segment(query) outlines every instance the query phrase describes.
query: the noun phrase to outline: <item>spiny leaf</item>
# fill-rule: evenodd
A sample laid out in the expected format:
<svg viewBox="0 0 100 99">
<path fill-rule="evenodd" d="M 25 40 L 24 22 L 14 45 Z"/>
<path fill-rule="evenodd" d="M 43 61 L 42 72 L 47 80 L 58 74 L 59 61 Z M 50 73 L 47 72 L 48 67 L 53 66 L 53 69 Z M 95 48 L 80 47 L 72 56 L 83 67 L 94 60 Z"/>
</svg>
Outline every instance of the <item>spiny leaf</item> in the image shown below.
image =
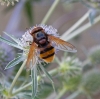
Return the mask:
<svg viewBox="0 0 100 99">
<path fill-rule="evenodd" d="M 24 54 L 22 53 L 17 53 L 17 56 L 22 56 Z"/>
<path fill-rule="evenodd" d="M 38 87 L 37 74 L 37 67 L 35 66 L 33 70 L 31 70 L 32 83 L 32 97 L 33 99 L 36 98 L 37 93 L 38 91 Z"/>
<path fill-rule="evenodd" d="M 8 69 L 15 66 L 19 63 L 25 59 L 21 56 L 20 56 L 16 58 L 10 62 L 9 62 L 5 68 L 6 69 Z"/>
<path fill-rule="evenodd" d="M 0 36 L 0 41 L 5 43 L 11 46 L 15 47 L 19 49 L 22 49 L 22 47 L 18 46 L 18 44 L 9 40 L 6 39 Z"/>
<path fill-rule="evenodd" d="M 0 82 L 0 90 L 1 92 L 4 88 L 4 87 Z"/>
<path fill-rule="evenodd" d="M 31 95 L 25 95 L 24 93 L 23 98 L 26 99 L 31 99 Z"/>
<path fill-rule="evenodd" d="M 55 92 L 55 90 L 54 83 L 51 76 L 45 69 L 42 65 L 40 67 L 44 73 L 52 83 L 52 85 Z"/>
<path fill-rule="evenodd" d="M 14 37 L 14 36 L 9 34 L 5 32 L 2 33 L 4 33 L 14 41 L 17 43 L 18 43 L 18 39 Z"/>
</svg>

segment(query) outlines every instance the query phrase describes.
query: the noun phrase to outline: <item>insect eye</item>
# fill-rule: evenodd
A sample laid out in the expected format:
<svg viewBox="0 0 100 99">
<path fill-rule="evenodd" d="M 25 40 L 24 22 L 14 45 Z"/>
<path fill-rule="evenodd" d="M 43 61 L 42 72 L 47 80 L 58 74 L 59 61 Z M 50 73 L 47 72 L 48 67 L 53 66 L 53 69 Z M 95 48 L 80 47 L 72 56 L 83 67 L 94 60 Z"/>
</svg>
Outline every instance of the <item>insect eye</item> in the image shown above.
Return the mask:
<svg viewBox="0 0 100 99">
<path fill-rule="evenodd" d="M 38 32 L 36 35 L 37 39 L 38 38 L 44 37 L 44 34 L 42 32 Z"/>
<path fill-rule="evenodd" d="M 37 36 L 38 37 L 41 35 L 38 33 Z"/>
</svg>

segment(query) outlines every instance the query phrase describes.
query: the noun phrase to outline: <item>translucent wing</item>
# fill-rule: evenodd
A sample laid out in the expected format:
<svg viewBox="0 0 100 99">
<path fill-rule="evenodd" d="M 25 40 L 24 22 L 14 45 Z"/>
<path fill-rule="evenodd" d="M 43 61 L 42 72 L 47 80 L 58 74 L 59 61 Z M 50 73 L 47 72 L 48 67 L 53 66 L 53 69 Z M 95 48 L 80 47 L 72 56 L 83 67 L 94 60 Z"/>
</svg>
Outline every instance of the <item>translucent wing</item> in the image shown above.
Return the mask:
<svg viewBox="0 0 100 99">
<path fill-rule="evenodd" d="M 51 35 L 48 36 L 49 39 L 52 43 L 54 45 L 59 49 L 64 51 L 73 52 L 77 52 L 76 48 L 71 44 L 61 39 Z"/>
<path fill-rule="evenodd" d="M 30 45 L 30 49 L 28 54 L 28 58 L 27 58 L 26 67 L 27 67 L 27 69 L 30 69 L 30 62 L 32 62 L 32 66 L 31 67 L 33 66 L 36 65 L 36 62 L 37 62 L 36 48 L 37 49 L 37 47 L 35 43 L 33 43 Z M 33 60 L 31 61 L 31 60 Z"/>
</svg>

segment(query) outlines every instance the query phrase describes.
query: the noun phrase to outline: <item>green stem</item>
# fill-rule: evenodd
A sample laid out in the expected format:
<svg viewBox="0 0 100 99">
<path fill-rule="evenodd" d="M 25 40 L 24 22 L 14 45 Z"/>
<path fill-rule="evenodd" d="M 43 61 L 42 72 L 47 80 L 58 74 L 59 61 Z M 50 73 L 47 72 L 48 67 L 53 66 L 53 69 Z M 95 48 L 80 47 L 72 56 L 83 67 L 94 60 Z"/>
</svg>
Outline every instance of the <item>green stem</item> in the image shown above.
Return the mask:
<svg viewBox="0 0 100 99">
<path fill-rule="evenodd" d="M 80 93 L 81 95 L 81 91 L 79 90 L 76 91 L 66 98 L 67 99 L 72 99 L 76 98 Z"/>
<path fill-rule="evenodd" d="M 69 33 L 73 32 L 76 28 L 84 22 L 88 17 L 90 10 L 81 18 L 70 28 L 61 36 L 61 39 L 65 39 Z"/>
<path fill-rule="evenodd" d="M 81 66 L 80 68 L 72 67 L 66 68 L 69 70 L 81 70 Z"/>
<path fill-rule="evenodd" d="M 27 84 L 22 87 L 21 87 L 13 92 L 12 96 L 13 94 L 13 96 L 19 93 L 19 92 L 23 90 L 33 84 L 31 83 L 33 82 L 31 82 Z M 49 74 L 54 75 L 58 72 L 58 69 L 57 68 L 52 70 L 49 72 Z M 45 75 L 42 75 L 42 77 L 45 77 Z M 38 78 L 41 78 L 39 76 L 38 76 Z M 38 80 L 39 80 L 39 79 L 38 79 Z"/>
<path fill-rule="evenodd" d="M 17 73 L 10 87 L 9 91 L 9 95 L 12 95 L 12 91 L 15 84 L 22 71 L 26 63 L 26 60 L 25 60 L 20 68 Z"/>
<path fill-rule="evenodd" d="M 33 84 L 31 83 L 33 82 L 31 82 L 27 84 L 13 92 L 12 96 L 13 95 L 14 96 L 23 90 Z"/>
<path fill-rule="evenodd" d="M 45 16 L 41 23 L 44 24 L 46 23 L 50 16 L 51 15 L 58 4 L 60 0 L 55 0 L 54 2 Z"/>
<path fill-rule="evenodd" d="M 26 77 L 24 78 L 26 78 L 22 84 L 21 86 L 23 86 L 27 83 L 30 73 L 30 71 L 27 71 L 26 73 Z"/>
<path fill-rule="evenodd" d="M 63 88 L 59 93 L 56 98 L 56 99 L 60 99 L 66 92 L 67 91 L 66 88 Z"/>
<path fill-rule="evenodd" d="M 89 95 L 88 94 L 87 99 L 94 99 Z"/>
<path fill-rule="evenodd" d="M 13 94 L 14 95 L 18 94 L 18 93 L 31 85 L 32 85 L 32 82 L 31 82 L 27 84 L 14 91 Z M 49 74 L 53 76 L 57 74 L 60 68 L 60 67 L 57 68 L 50 71 L 49 70 Z M 42 76 L 43 77 L 45 77 L 44 73 Z M 70 68 L 73 69 L 77 69 L 75 68 Z M 40 76 L 37 77 L 40 78 Z M 38 80 L 39 80 L 39 79 L 38 78 Z"/>
<path fill-rule="evenodd" d="M 75 37 L 84 31 L 93 26 L 100 21 L 100 16 L 98 16 L 94 21 L 93 25 L 92 26 L 90 22 L 84 25 L 75 31 L 71 33 L 73 34 L 71 34 L 63 40 L 66 40 L 67 41 Z"/>
</svg>

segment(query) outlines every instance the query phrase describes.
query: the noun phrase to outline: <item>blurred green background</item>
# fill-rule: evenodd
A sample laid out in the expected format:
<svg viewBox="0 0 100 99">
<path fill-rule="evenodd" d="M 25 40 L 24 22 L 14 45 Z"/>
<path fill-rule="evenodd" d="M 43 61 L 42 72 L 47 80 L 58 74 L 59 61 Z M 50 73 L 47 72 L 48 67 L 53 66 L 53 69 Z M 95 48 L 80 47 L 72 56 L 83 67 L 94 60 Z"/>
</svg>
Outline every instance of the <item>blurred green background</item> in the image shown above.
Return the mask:
<svg viewBox="0 0 100 99">
<path fill-rule="evenodd" d="M 91 13 L 90 13 L 88 18 L 78 27 L 80 27 L 90 21 L 91 27 L 86 30 L 84 28 L 84 31 L 80 34 L 76 36 L 72 39 L 67 42 L 69 42 L 75 46 L 77 50 L 77 53 L 73 54 L 67 53 L 67 54 L 61 51 L 55 56 L 59 57 L 52 63 L 48 66 L 46 67 L 47 71 L 52 70 L 59 67 L 60 68 L 58 73 L 57 73 L 52 76 L 54 81 L 55 88 L 57 93 L 54 93 L 50 81 L 44 78 L 44 82 L 42 84 L 42 92 L 39 97 L 43 98 L 44 99 L 53 99 L 51 98 L 60 99 L 100 99 L 100 37 L 100 24 L 99 22 L 94 25 L 93 24 L 94 19 L 100 14 L 99 10 L 99 6 L 100 6 L 99 0 L 95 1 L 89 0 L 60 0 L 58 4 L 49 18 L 45 24 L 50 25 L 57 29 L 59 34 L 61 35 L 71 27 L 89 10 L 91 10 Z M 15 2 L 15 5 L 11 5 L 7 6 L 6 2 L 4 5 L 0 5 L 0 34 L 4 37 L 8 38 L 9 39 L 2 31 L 4 31 L 15 36 L 17 38 L 21 38 L 25 31 L 31 27 L 37 24 L 40 24 L 44 18 L 51 6 L 54 2 L 54 0 L 19 0 L 19 2 Z M 1 74 L 0 75 L 1 89 L 2 89 L 0 92 L 1 98 L 6 96 L 6 92 L 14 77 L 19 68 L 22 63 L 19 64 L 15 67 L 11 69 L 5 71 L 4 68 L 7 64 L 10 61 L 15 57 L 17 56 L 17 53 L 21 52 L 21 51 L 14 48 L 8 46 L 4 43 L 1 43 L 0 50 L 0 70 Z M 27 80 L 25 83 L 31 82 L 30 75 L 30 73 L 27 73 L 25 69 L 24 69 L 16 85 L 16 89 L 17 88 L 21 85 L 25 78 Z M 22 91 L 22 94 L 18 94 L 17 98 L 13 98 L 16 99 L 31 99 L 31 87 L 29 87 Z M 72 69 L 73 67 L 77 67 L 75 70 Z M 6 83 L 3 85 L 3 79 Z M 26 93 L 27 93 L 26 97 L 24 97 L 25 92 Z M 82 69 L 78 69 L 79 66 Z M 4 86 L 7 86 L 6 89 Z M 65 54 L 65 58 L 63 58 L 64 56 Z"/>
</svg>

